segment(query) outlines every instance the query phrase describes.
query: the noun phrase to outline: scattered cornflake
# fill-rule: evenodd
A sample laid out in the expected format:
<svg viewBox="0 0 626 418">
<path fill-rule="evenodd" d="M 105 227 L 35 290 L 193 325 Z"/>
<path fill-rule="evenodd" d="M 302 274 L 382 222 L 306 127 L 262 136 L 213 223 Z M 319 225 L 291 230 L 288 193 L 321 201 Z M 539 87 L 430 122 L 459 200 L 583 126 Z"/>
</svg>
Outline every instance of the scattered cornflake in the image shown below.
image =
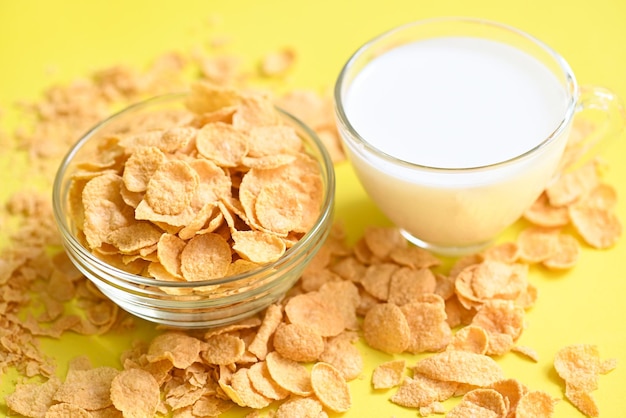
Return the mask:
<svg viewBox="0 0 626 418">
<path fill-rule="evenodd" d="M 522 345 L 517 345 L 513 347 L 512 346 L 511 351 L 516 352 L 523 355 L 528 358 L 534 362 L 538 362 L 539 360 L 539 355 L 535 349 L 531 347 Z"/>
<path fill-rule="evenodd" d="M 566 206 L 552 206 L 546 193 L 544 191 L 524 213 L 524 218 L 535 225 L 548 228 L 563 227 L 569 223 L 569 214 Z"/>
<path fill-rule="evenodd" d="M 310 372 L 301 364 L 292 360 L 286 359 L 276 352 L 270 352 L 266 358 L 266 362 L 270 376 L 280 387 L 294 394 L 302 396 L 309 396 L 312 392 Z"/>
<path fill-rule="evenodd" d="M 402 383 L 406 364 L 405 360 L 393 360 L 377 365 L 372 374 L 372 385 L 374 389 L 388 389 L 397 386 Z"/>
<path fill-rule="evenodd" d="M 350 381 L 359 377 L 363 370 L 364 365 L 363 358 L 359 350 L 355 344 L 359 337 L 355 332 L 347 331 L 339 335 L 326 340 L 324 349 L 319 356 L 318 360 L 332 365 L 340 372 L 346 381 Z"/>
<path fill-rule="evenodd" d="M 589 416 L 595 417 L 599 416 L 599 409 L 591 393 L 598 388 L 599 375 L 608 373 L 614 369 L 617 365 L 616 359 L 601 360 L 597 346 L 589 344 L 577 344 L 564 347 L 558 351 L 555 357 L 554 364 L 555 369 L 559 375 L 565 382 L 565 395 L 568 400 L 582 412 Z"/>
<path fill-rule="evenodd" d="M 317 399 L 309 397 L 293 397 L 280 405 L 276 411 L 275 418 L 301 418 L 316 417 L 323 418 L 328 416 L 326 414 L 323 410 L 323 406 Z"/>
<path fill-rule="evenodd" d="M 411 342 L 411 331 L 406 317 L 399 306 L 391 303 L 381 303 L 373 306 L 366 314 L 363 321 L 363 336 L 366 342 L 373 348 L 389 354 L 395 354 L 404 352 L 409 346 Z"/>
<path fill-rule="evenodd" d="M 450 327 L 446 320 L 445 303 L 444 299 L 433 293 L 426 293 L 414 298 L 414 301 L 403 305 L 400 308 L 406 318 L 410 331 L 410 342 L 405 350 L 411 353 L 432 352 L 443 351 L 450 342 L 452 337 L 452 332 Z"/>
<path fill-rule="evenodd" d="M 523 308 L 512 301 L 502 300 L 492 300 L 482 305 L 474 317 L 472 321 L 471 325 L 479 327 L 485 330 L 488 335 L 488 345 L 486 354 L 491 355 L 501 355 L 511 350 L 521 335 L 524 328 L 524 322 L 525 312 Z"/>
<path fill-rule="evenodd" d="M 579 242 L 572 235 L 566 234 L 558 234 L 555 251 L 548 257 L 543 260 L 542 263 L 545 267 L 555 270 L 561 270 L 573 268 L 578 261 L 581 250 Z"/>
<path fill-rule="evenodd" d="M 458 330 L 454 335 L 450 343 L 447 347 L 448 350 L 453 350 L 466 351 L 478 354 L 486 354 L 489 344 L 489 335 L 485 329 L 479 326 L 473 325 L 468 325 Z"/>
<path fill-rule="evenodd" d="M 311 374 L 311 384 L 313 391 L 322 404 L 334 412 L 346 412 L 351 408 L 352 401 L 348 385 L 341 373 L 330 364 L 322 362 L 318 362 L 312 367 Z"/>
<path fill-rule="evenodd" d="M 514 417 L 519 402 L 529 391 L 525 385 L 516 379 L 506 379 L 494 383 L 489 387 L 500 393 L 504 398 L 508 404 L 509 412 L 508 417 Z M 546 415 L 547 418 L 550 415 Z"/>
<path fill-rule="evenodd" d="M 55 376 L 53 376 L 43 383 L 35 383 L 27 384 L 23 383 L 17 384 L 14 392 L 6 396 L 5 400 L 8 407 L 13 411 L 27 417 L 38 418 L 44 418 L 48 410 L 54 403 L 54 396 L 63 382 Z"/>
<path fill-rule="evenodd" d="M 151 416 L 155 414 L 160 400 L 160 391 L 159 384 L 149 372 L 141 369 L 129 369 L 121 372 L 114 377 L 111 383 L 110 390 L 110 397 L 116 409 L 122 412 L 124 417 L 133 418 L 139 418 Z"/>
<path fill-rule="evenodd" d="M 446 400 L 454 396 L 458 387 L 457 382 L 449 382 L 430 378 L 416 372 L 413 377 L 405 377 L 402 383 L 390 399 L 394 403 L 405 407 L 416 408 L 421 408 L 428 407 L 434 403 Z"/>
<path fill-rule="evenodd" d="M 111 367 L 98 367 L 92 369 L 84 370 L 70 369 L 64 381 L 55 393 L 53 398 L 56 402 L 69 404 L 90 411 L 105 408 L 113 404 L 110 395 L 112 381 L 121 371 Z"/>
<path fill-rule="evenodd" d="M 274 349 L 285 358 L 300 362 L 311 362 L 318 359 L 324 349 L 324 338 L 314 330 L 306 325 L 294 323 L 282 324 L 276 329 L 273 338 Z"/>
<path fill-rule="evenodd" d="M 162 360 L 168 360 L 177 368 L 184 369 L 190 366 L 199 359 L 200 352 L 205 350 L 207 343 L 192 336 L 179 332 L 167 332 L 155 337 L 150 343 L 146 357 L 147 360 L 152 363 Z"/>
<path fill-rule="evenodd" d="M 260 68 L 261 74 L 270 77 L 284 76 L 294 64 L 297 57 L 296 51 L 292 48 L 285 48 L 279 51 L 269 53 L 264 56 L 261 61 Z"/>
<path fill-rule="evenodd" d="M 535 227 L 525 228 L 518 236 L 517 243 L 521 259 L 528 263 L 536 263 L 541 262 L 550 258 L 556 253 L 558 242 L 559 230 L 554 228 Z"/>
<path fill-rule="evenodd" d="M 488 356 L 465 351 L 450 350 L 445 352 L 433 354 L 432 356 L 419 360 L 414 367 L 414 371 L 432 379 L 448 382 L 462 383 L 482 387 L 488 386 L 504 378 L 504 374 L 499 364 L 492 358 Z"/>
<path fill-rule="evenodd" d="M 504 397 L 497 391 L 493 389 L 483 388 L 479 388 L 470 391 L 464 395 L 460 403 L 448 412 L 447 417 L 454 418 L 458 418 L 475 417 L 480 418 L 485 417 L 502 418 L 506 418 L 508 412 L 508 408 Z"/>
<path fill-rule="evenodd" d="M 615 245 L 622 234 L 622 224 L 616 213 L 610 209 L 583 202 L 569 206 L 569 214 L 573 224 L 577 231 L 583 238 L 587 244 L 600 249 L 609 248 Z"/>
<path fill-rule="evenodd" d="M 544 391 L 536 391 L 530 391 L 522 396 L 519 400 L 515 409 L 515 417 L 520 418 L 549 417 L 553 416 L 555 407 L 559 400 L 554 398 Z"/>
</svg>

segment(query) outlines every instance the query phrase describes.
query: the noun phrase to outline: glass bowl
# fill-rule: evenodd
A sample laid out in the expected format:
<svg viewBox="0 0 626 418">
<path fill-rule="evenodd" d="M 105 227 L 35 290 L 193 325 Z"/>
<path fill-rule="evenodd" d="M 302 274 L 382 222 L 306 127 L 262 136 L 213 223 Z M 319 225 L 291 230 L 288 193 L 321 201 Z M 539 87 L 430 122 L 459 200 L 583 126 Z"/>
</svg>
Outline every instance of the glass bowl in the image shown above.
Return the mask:
<svg viewBox="0 0 626 418">
<path fill-rule="evenodd" d="M 302 272 L 323 244 L 332 226 L 335 189 L 335 177 L 331 158 L 316 134 L 292 115 L 278 109 L 282 122 L 294 128 L 304 144 L 305 151 L 318 163 L 322 185 L 320 214 L 310 229 L 290 245 L 278 260 L 241 273 L 205 281 L 179 281 L 159 280 L 140 273 L 134 274 L 95 254 L 89 249 L 72 213 L 72 178 L 96 151 L 99 155 L 98 160 L 106 159 L 107 140 L 128 131 L 129 124 L 143 124 L 145 129 L 167 129 L 189 121 L 189 112 L 186 107 L 187 93 L 177 93 L 153 98 L 131 106 L 96 125 L 73 146 L 60 164 L 53 186 L 53 206 L 55 219 L 61 234 L 64 248 L 74 264 L 102 293 L 127 312 L 149 321 L 175 327 L 200 328 L 220 326 L 235 322 L 252 315 L 281 299 L 300 277 Z"/>
</svg>

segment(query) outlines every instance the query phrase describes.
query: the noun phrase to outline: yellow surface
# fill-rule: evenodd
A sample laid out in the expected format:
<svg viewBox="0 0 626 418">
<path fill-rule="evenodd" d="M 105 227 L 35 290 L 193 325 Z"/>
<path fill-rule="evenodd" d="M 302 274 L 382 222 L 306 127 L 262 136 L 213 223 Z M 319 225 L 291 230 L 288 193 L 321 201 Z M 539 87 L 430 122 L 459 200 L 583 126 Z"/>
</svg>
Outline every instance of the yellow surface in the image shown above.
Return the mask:
<svg viewBox="0 0 626 418">
<path fill-rule="evenodd" d="M 212 1 L 43 1 L 0 1 L 0 107 L 5 109 L 4 129 L 11 124 L 11 104 L 19 99 L 34 99 L 53 83 L 83 76 L 96 69 L 119 63 L 140 66 L 166 51 L 177 50 L 188 52 L 218 36 L 228 36 L 231 40 L 228 50 L 251 60 L 284 46 L 297 48 L 298 62 L 286 83 L 291 87 L 330 88 L 342 64 L 359 45 L 374 35 L 401 23 L 434 16 L 459 15 L 488 18 L 516 26 L 540 38 L 560 52 L 571 64 L 581 84 L 601 84 L 626 97 L 626 3 L 622 0 L 569 1 L 537 0 L 514 1 L 490 0 L 421 1 L 415 0 L 353 1 L 320 0 L 314 1 Z M 599 389 L 594 393 L 603 417 L 622 417 L 626 410 L 626 268 L 626 238 L 611 250 L 597 251 L 586 248 L 575 270 L 560 274 L 551 274 L 533 268 L 531 280 L 539 289 L 539 300 L 527 316 L 527 328 L 518 343 L 537 349 L 541 361 L 533 363 L 515 354 L 507 354 L 498 360 L 508 377 L 516 377 L 533 389 L 542 389 L 559 398 L 563 397 L 563 385 L 552 367 L 553 356 L 559 348 L 572 343 L 597 343 L 603 358 L 615 357 L 619 359 L 618 369 L 600 378 Z M 134 335 L 118 334 L 111 336 L 87 338 L 72 335 L 60 341 L 44 341 L 44 348 L 59 361 L 59 374 L 63 374 L 68 359 L 83 353 L 90 356 L 95 365 L 118 365 L 118 354 L 138 335 L 149 335 L 154 326 L 144 323 Z M 348 165 L 338 166 L 337 217 L 345 221 L 354 240 L 367 224 L 385 224 L 385 220 L 364 194 Z M 393 391 L 374 393 L 369 385 L 372 366 L 391 357 L 361 347 L 366 358 L 366 367 L 361 378 L 351 383 L 354 405 L 345 417 L 416 417 L 417 412 L 392 405 L 388 400 Z M 618 211 L 622 221 L 626 223 L 626 139 L 621 137 L 604 155 L 611 168 L 605 178 L 618 188 L 621 198 Z M 19 159 L 0 150 L 0 195 L 2 199 L 28 182 L 28 167 Z M 15 384 L 15 374 L 9 373 L 1 381 L 0 416 L 7 413 L 3 398 Z M 557 406 L 556 418 L 583 416 L 563 399 Z M 235 411 L 228 416 L 245 416 L 243 411 Z M 410 365 L 418 357 L 406 357 Z"/>
</svg>

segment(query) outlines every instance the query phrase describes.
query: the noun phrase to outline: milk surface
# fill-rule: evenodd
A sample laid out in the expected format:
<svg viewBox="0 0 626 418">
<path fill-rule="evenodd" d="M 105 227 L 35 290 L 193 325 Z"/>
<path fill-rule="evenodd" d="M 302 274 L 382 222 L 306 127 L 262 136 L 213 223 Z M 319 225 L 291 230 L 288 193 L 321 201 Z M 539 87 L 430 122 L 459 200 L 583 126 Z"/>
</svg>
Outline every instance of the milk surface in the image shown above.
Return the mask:
<svg viewBox="0 0 626 418">
<path fill-rule="evenodd" d="M 443 37 L 411 43 L 392 49 L 373 60 L 358 74 L 347 91 L 344 106 L 346 114 L 356 132 L 369 143 L 386 153 L 412 163 L 441 168 L 463 168 L 487 165 L 511 159 L 531 149 L 547 138 L 561 122 L 567 105 L 566 94 L 556 77 L 540 62 L 524 52 L 506 44 L 484 39 L 465 37 Z"/>
</svg>

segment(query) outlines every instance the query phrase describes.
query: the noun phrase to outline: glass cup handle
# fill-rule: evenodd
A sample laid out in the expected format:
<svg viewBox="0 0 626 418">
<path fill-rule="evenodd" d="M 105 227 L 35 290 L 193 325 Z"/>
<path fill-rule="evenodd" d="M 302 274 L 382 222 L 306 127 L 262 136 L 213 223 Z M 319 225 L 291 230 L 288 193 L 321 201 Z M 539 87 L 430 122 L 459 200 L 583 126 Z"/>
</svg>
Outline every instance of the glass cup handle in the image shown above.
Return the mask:
<svg viewBox="0 0 626 418">
<path fill-rule="evenodd" d="M 572 171 L 588 162 L 600 153 L 601 149 L 622 135 L 626 126 L 626 111 L 620 98 L 614 93 L 606 88 L 594 86 L 581 86 L 578 106 L 576 110 L 577 115 L 584 112 L 592 116 L 593 125 L 582 134 L 575 142 L 571 136 L 567 147 L 566 158 L 562 163 L 562 172 Z"/>
</svg>

